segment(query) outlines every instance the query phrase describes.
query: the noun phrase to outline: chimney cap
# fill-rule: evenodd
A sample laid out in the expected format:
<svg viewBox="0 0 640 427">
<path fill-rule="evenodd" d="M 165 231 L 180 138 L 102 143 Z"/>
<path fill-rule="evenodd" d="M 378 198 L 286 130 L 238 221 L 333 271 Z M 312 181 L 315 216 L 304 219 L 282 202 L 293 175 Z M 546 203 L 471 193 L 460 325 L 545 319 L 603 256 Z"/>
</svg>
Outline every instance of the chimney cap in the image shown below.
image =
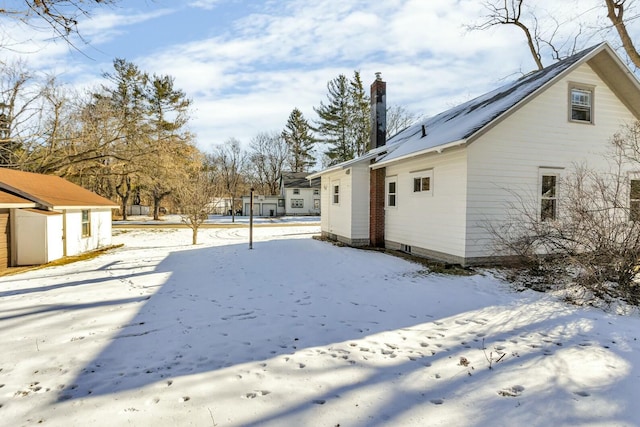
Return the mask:
<svg viewBox="0 0 640 427">
<path fill-rule="evenodd" d="M 377 81 L 381 81 L 382 79 L 381 72 L 375 72 L 376 78 Z"/>
</svg>

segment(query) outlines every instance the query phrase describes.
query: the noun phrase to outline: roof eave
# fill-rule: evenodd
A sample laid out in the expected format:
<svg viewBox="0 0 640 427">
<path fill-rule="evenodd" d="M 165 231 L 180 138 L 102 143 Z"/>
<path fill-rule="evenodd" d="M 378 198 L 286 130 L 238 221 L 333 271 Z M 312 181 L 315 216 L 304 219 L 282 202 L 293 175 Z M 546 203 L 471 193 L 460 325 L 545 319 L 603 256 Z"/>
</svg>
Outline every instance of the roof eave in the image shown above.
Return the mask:
<svg viewBox="0 0 640 427">
<path fill-rule="evenodd" d="M 440 153 L 444 150 L 460 146 L 467 144 L 467 138 L 459 140 L 433 147 L 410 153 L 399 157 L 384 161 L 377 162 L 369 166 L 372 169 L 378 169 L 385 166 L 396 162 L 423 155 L 433 153 Z"/>
</svg>

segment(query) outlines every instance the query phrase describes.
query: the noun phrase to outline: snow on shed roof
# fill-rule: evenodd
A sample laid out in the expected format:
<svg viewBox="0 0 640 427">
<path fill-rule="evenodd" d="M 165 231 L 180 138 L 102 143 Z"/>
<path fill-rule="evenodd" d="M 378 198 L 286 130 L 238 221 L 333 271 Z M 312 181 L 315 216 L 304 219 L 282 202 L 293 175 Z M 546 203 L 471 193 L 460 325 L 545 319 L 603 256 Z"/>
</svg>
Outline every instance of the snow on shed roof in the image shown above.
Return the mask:
<svg viewBox="0 0 640 427">
<path fill-rule="evenodd" d="M 528 74 L 514 82 L 510 83 L 453 108 L 426 119 L 419 121 L 395 135 L 387 141 L 389 152 L 379 160 L 378 165 L 409 156 L 427 150 L 458 142 L 463 144 L 467 139 L 531 95 L 565 71 L 585 58 L 592 52 L 607 44 L 602 43 L 586 49 L 542 70 Z M 426 133 L 423 137 L 423 125 Z"/>
</svg>

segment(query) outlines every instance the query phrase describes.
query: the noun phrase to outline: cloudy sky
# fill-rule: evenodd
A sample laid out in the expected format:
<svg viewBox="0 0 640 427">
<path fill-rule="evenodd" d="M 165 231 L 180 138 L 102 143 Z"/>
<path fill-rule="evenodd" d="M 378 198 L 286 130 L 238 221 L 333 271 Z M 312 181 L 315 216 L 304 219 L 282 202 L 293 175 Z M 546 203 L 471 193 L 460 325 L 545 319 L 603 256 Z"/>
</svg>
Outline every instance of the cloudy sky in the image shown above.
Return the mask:
<svg viewBox="0 0 640 427">
<path fill-rule="evenodd" d="M 387 84 L 387 98 L 390 105 L 401 105 L 417 115 L 432 115 L 494 88 L 535 68 L 520 30 L 504 25 L 485 31 L 468 31 L 465 25 L 482 22 L 487 11 L 479 0 L 426 1 L 418 0 L 120 0 L 116 5 L 94 9 L 89 17 L 80 20 L 79 27 L 83 40 L 74 40 L 75 49 L 60 41 L 51 41 L 49 31 L 35 31 L 10 21 L 0 21 L 3 60 L 20 55 L 33 67 L 58 75 L 69 84 L 90 87 L 100 82 L 102 73 L 111 71 L 113 58 L 124 58 L 150 73 L 171 75 L 193 101 L 192 130 L 198 134 L 198 144 L 204 151 L 234 136 L 247 145 L 258 132 L 281 131 L 292 109 L 298 107 L 311 122 L 316 118 L 313 108 L 326 99 L 326 83 L 342 73 L 350 76 L 359 69 L 367 88 L 379 70 Z M 617 47 L 617 38 L 594 30 L 607 12 L 601 0 L 531 0 L 544 23 L 550 23 L 549 15 L 562 25 L 556 37 L 559 41 L 581 21 L 588 36 L 579 39 L 579 47 L 585 47 L 608 39 Z M 640 25 L 630 27 L 640 40 Z M 551 25 L 542 30 L 551 32 Z"/>
</svg>

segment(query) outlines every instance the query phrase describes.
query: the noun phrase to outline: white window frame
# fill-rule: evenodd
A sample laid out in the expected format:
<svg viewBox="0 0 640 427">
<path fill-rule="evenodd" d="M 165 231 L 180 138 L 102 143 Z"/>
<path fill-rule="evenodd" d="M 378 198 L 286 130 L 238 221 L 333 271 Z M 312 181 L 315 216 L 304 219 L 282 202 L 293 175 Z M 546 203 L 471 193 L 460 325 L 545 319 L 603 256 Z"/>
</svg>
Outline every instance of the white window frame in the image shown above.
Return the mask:
<svg viewBox="0 0 640 427">
<path fill-rule="evenodd" d="M 595 86 L 576 83 L 569 83 L 568 100 L 568 109 L 569 121 L 574 123 L 593 124 L 594 122 L 594 109 L 595 104 L 594 100 L 595 90 Z M 588 116 L 588 119 L 575 118 L 574 111 L 579 112 L 586 112 Z M 581 95 L 588 96 L 588 102 L 584 102 L 580 98 Z"/>
<path fill-rule="evenodd" d="M 542 221 L 553 221 L 557 219 L 559 214 L 560 188 L 560 173 L 563 168 L 539 167 L 538 182 L 538 218 Z M 544 184 L 545 177 L 554 177 L 555 181 L 554 186 L 554 190 L 551 194 L 547 191 L 545 191 Z M 549 203 L 547 202 L 552 200 L 553 208 L 552 216 L 543 216 L 544 210 L 543 205 Z"/>
<path fill-rule="evenodd" d="M 428 196 L 433 196 L 434 182 L 434 172 L 432 168 L 423 170 L 410 172 L 410 186 L 411 184 L 410 190 L 412 195 L 421 197 Z M 425 189 L 425 181 L 428 182 L 428 189 Z"/>
<path fill-rule="evenodd" d="M 336 181 L 331 183 L 331 196 L 332 204 L 335 205 L 340 205 L 340 181 Z"/>
<path fill-rule="evenodd" d="M 291 208 L 294 209 L 299 209 L 304 208 L 304 199 L 293 199 L 292 197 L 291 202 Z"/>
<path fill-rule="evenodd" d="M 397 208 L 398 204 L 398 189 L 397 176 L 385 177 L 385 208 L 389 208 L 393 209 Z M 392 183 L 393 184 L 395 191 L 391 193 L 391 187 Z M 393 203 L 390 202 L 393 200 Z"/>
<path fill-rule="evenodd" d="M 81 228 L 82 238 L 86 238 L 91 236 L 91 211 L 89 210 L 82 210 L 81 213 Z M 86 218 L 85 216 L 86 213 Z"/>
<path fill-rule="evenodd" d="M 298 188 L 294 188 L 293 190 L 293 194 L 295 195 L 299 195 L 300 193 L 300 189 Z"/>
<path fill-rule="evenodd" d="M 321 205 L 320 199 L 313 199 L 313 207 L 315 210 L 319 210 Z"/>
</svg>

